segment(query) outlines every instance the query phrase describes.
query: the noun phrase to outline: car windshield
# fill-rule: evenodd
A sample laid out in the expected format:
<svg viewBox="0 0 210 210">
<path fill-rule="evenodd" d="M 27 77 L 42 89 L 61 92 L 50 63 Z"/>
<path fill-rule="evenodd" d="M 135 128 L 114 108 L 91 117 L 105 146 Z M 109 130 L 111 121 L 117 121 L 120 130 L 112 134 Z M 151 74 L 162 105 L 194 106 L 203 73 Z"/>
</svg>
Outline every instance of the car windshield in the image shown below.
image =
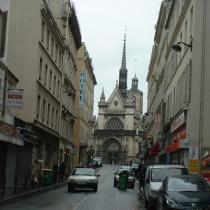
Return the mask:
<svg viewBox="0 0 210 210">
<path fill-rule="evenodd" d="M 93 169 L 89 168 L 77 168 L 73 169 L 73 170 L 71 174 L 72 175 L 82 175 L 95 176 L 95 171 Z"/>
<path fill-rule="evenodd" d="M 186 169 L 184 168 L 154 168 L 153 170 L 152 168 L 151 177 L 152 175 L 151 180 L 154 182 L 162 182 L 165 178 L 166 176 L 181 175 L 187 175 L 188 173 Z"/>
<path fill-rule="evenodd" d="M 133 164 L 132 163 L 131 168 L 138 168 L 138 164 Z"/>
<path fill-rule="evenodd" d="M 179 192 L 187 191 L 194 192 L 209 192 L 210 190 L 209 186 L 208 185 L 203 179 L 195 177 L 188 177 L 186 178 L 169 178 L 168 185 L 168 191 Z"/>
</svg>

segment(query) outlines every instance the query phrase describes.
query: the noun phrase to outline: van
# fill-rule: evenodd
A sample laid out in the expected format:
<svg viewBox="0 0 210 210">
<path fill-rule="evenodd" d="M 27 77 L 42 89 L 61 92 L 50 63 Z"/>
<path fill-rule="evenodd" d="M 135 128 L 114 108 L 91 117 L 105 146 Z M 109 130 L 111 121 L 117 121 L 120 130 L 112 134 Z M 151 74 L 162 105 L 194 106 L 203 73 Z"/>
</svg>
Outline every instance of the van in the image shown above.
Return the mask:
<svg viewBox="0 0 210 210">
<path fill-rule="evenodd" d="M 145 175 L 144 190 L 145 204 L 149 210 L 150 208 L 151 210 L 152 206 L 155 206 L 157 202 L 158 194 L 160 188 L 165 177 L 173 175 L 187 175 L 189 174 L 186 168 L 182 165 L 148 165 L 146 171 Z"/>
</svg>

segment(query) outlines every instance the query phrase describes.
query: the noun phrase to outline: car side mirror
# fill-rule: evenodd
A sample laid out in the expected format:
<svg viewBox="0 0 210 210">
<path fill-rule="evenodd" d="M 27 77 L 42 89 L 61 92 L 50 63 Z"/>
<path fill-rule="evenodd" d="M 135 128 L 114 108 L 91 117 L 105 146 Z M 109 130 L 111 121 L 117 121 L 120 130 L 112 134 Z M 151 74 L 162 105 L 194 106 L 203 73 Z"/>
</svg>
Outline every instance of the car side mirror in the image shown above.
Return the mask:
<svg viewBox="0 0 210 210">
<path fill-rule="evenodd" d="M 97 173 L 97 177 L 100 177 L 99 173 L 98 175 Z"/>
<path fill-rule="evenodd" d="M 116 171 L 115 173 L 112 174 L 116 175 Z"/>
</svg>

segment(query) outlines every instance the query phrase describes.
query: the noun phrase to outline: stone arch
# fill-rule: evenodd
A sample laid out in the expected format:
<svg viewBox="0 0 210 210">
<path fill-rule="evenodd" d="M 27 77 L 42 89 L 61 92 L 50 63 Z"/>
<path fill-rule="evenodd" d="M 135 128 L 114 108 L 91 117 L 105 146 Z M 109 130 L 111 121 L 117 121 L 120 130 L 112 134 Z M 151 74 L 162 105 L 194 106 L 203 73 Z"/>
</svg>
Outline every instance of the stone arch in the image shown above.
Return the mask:
<svg viewBox="0 0 210 210">
<path fill-rule="evenodd" d="M 111 163 L 113 160 L 115 164 L 116 163 L 122 162 L 124 148 L 120 141 L 115 138 L 112 137 L 105 140 L 102 145 L 102 152 L 103 160 L 108 161 L 106 162 Z"/>
<path fill-rule="evenodd" d="M 122 121 L 118 118 L 117 117 L 113 117 L 109 119 L 106 124 L 106 129 L 113 130 L 120 130 L 124 129 L 124 125 Z"/>
</svg>

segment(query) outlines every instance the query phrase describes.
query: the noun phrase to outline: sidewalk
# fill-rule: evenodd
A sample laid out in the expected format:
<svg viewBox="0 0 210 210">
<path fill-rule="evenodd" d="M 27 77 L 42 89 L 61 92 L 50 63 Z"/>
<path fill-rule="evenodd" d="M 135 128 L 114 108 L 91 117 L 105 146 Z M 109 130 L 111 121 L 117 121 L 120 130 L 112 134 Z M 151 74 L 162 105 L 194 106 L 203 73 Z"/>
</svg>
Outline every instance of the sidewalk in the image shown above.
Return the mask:
<svg viewBox="0 0 210 210">
<path fill-rule="evenodd" d="M 40 188 L 28 191 L 21 193 L 5 198 L 1 200 L 0 201 L 0 207 L 4 205 L 6 205 L 17 200 L 23 199 L 29 197 L 33 195 L 37 195 L 35 194 L 46 192 L 66 185 L 67 187 L 67 181 L 65 181 L 65 182 L 52 185 L 44 187 L 40 187 Z"/>
</svg>

